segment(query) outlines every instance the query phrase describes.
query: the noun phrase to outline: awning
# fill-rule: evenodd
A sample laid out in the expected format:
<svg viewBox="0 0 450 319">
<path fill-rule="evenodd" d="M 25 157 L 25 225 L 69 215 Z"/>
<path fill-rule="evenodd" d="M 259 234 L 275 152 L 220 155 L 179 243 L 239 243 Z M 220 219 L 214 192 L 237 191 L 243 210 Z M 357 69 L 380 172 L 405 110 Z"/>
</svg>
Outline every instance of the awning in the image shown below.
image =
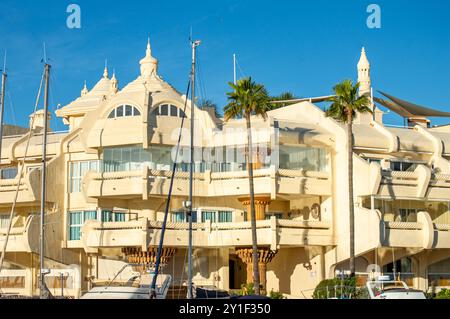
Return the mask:
<svg viewBox="0 0 450 319">
<path fill-rule="evenodd" d="M 375 101 L 380 104 L 403 117 L 407 118 L 424 117 L 450 117 L 450 113 L 440 111 L 414 104 L 403 100 L 382 92 L 378 91 L 381 94 L 392 101 L 389 101 L 374 97 Z"/>
</svg>

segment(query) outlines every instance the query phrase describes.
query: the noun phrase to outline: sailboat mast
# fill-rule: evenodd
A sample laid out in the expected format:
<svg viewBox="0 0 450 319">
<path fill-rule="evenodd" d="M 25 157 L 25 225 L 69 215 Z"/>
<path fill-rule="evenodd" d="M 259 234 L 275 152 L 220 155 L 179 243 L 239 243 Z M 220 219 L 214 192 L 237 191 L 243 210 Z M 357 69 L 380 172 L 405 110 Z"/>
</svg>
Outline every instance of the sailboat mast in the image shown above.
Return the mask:
<svg viewBox="0 0 450 319">
<path fill-rule="evenodd" d="M 4 114 L 5 92 L 6 88 L 6 84 L 7 76 L 5 68 L 7 66 L 5 66 L 2 72 L 2 82 L 0 96 L 0 161 L 1 163 L 2 153 L 2 146 L 3 134 Z"/>
<path fill-rule="evenodd" d="M 193 299 L 192 292 L 192 280 L 193 274 L 192 269 L 193 239 L 192 241 L 193 211 L 193 191 L 194 157 L 194 127 L 195 123 L 194 119 L 195 111 L 195 99 L 196 59 L 196 48 L 200 45 L 201 41 L 192 41 L 192 59 L 191 82 L 191 88 L 192 92 L 191 99 L 191 105 L 190 138 L 190 167 L 189 190 L 188 212 L 189 228 L 188 267 L 188 286 L 187 299 Z"/>
<path fill-rule="evenodd" d="M 233 54 L 233 82 L 236 86 L 237 82 L 237 77 L 236 73 L 237 75 L 236 68 L 236 54 Z"/>
<path fill-rule="evenodd" d="M 46 195 L 46 168 L 47 146 L 48 118 L 48 109 L 49 89 L 50 65 L 46 63 L 45 66 L 45 80 L 44 103 L 44 121 L 42 158 L 41 179 L 41 199 L 40 222 L 40 287 L 40 298 L 45 300 L 45 277 L 44 268 L 45 253 L 44 249 L 45 229 L 44 231 L 45 223 L 45 217 Z"/>
</svg>

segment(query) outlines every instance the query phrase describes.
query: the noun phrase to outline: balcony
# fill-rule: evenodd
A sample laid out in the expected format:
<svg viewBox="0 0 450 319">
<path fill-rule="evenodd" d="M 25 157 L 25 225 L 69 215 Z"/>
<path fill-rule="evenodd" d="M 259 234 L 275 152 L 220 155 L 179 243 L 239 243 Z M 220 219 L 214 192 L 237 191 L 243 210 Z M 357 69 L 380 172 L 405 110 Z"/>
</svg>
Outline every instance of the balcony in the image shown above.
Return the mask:
<svg viewBox="0 0 450 319">
<path fill-rule="evenodd" d="M 40 186 L 40 170 L 34 170 L 26 174 L 21 180 L 19 185 L 19 178 L 8 180 L 0 180 L 0 205 L 6 207 L 10 207 L 14 201 L 16 194 L 17 189 L 19 189 L 17 198 L 17 202 L 19 205 L 24 204 L 31 204 L 35 203 L 39 200 Z"/>
<path fill-rule="evenodd" d="M 169 193 L 170 180 L 173 176 L 172 172 L 166 171 L 151 170 L 146 167 L 142 170 L 136 171 L 105 173 L 97 173 L 91 172 L 86 175 L 83 181 L 83 188 L 88 197 L 94 198 L 107 197 L 141 197 L 146 200 L 150 196 L 165 196 Z M 278 194 L 297 196 L 301 194 L 327 196 L 331 196 L 331 180 L 328 173 L 297 170 L 278 170 L 271 168 L 256 170 L 254 174 L 256 195 L 264 195 L 270 192 L 273 198 Z M 208 171 L 194 174 L 194 182 L 196 190 L 206 196 L 237 196 L 249 193 L 248 175 L 246 171 L 215 173 Z M 173 196 L 188 196 L 189 184 L 189 172 L 176 172 L 173 192 Z"/>
<path fill-rule="evenodd" d="M 142 247 L 144 250 L 151 246 L 157 246 L 160 240 L 162 223 L 150 221 L 143 219 L 142 221 L 128 222 L 103 223 L 96 221 L 89 221 L 83 226 L 81 242 L 86 252 L 94 252 L 101 248 Z M 332 235 L 331 224 L 326 222 L 318 222 L 278 220 L 274 217 L 270 220 L 257 222 L 258 245 L 269 246 L 273 249 L 277 249 L 281 246 L 292 247 L 317 246 L 329 246 L 334 245 L 334 240 Z M 193 223 L 193 242 L 195 247 L 234 247 L 247 247 L 252 245 L 251 236 L 251 222 L 237 223 L 213 223 L 209 221 L 205 223 Z M 188 244 L 188 223 L 167 223 L 164 245 L 170 247 L 186 248 Z"/>
<path fill-rule="evenodd" d="M 357 166 L 358 176 L 355 176 L 355 193 L 359 196 L 364 196 L 387 197 L 394 199 L 413 199 L 411 198 L 421 199 L 426 198 L 430 201 L 435 201 L 450 200 L 450 175 L 446 174 L 434 173 L 427 165 L 419 164 L 414 171 L 401 171 L 383 170 L 379 164 L 374 162 L 369 164 L 357 157 L 355 163 Z"/>
<path fill-rule="evenodd" d="M 19 216 L 14 218 L 9 238 L 7 247 L 6 252 L 38 252 L 38 242 L 37 240 L 39 232 L 39 219 L 37 216 L 33 216 L 25 217 Z M 0 229 L 0 247 L 3 247 L 5 239 L 6 239 L 7 229 Z"/>
<path fill-rule="evenodd" d="M 390 247 L 408 248 L 427 249 L 446 249 L 450 248 L 450 224 L 435 224 L 427 212 L 418 212 L 418 222 L 414 223 L 402 222 L 384 222 L 384 231 L 382 228 L 382 240 L 383 246 Z"/>
</svg>

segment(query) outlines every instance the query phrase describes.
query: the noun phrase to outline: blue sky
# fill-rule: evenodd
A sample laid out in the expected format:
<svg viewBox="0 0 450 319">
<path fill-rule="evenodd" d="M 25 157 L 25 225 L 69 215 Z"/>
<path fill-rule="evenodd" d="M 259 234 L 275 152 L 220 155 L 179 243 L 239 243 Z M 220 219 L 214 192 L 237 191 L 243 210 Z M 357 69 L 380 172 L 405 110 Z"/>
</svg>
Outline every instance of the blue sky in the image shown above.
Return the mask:
<svg viewBox="0 0 450 319">
<path fill-rule="evenodd" d="M 192 26 L 195 37 L 204 42 L 199 49 L 199 63 L 200 97 L 213 100 L 222 108 L 226 103 L 227 82 L 232 80 L 232 55 L 236 52 L 242 71 L 238 75 L 252 76 L 256 81 L 265 84 L 273 95 L 289 90 L 300 96 L 316 96 L 329 94 L 334 84 L 347 78 L 356 80 L 356 68 L 361 48 L 365 46 L 372 65 L 372 81 L 375 89 L 382 90 L 416 103 L 450 111 L 450 2 L 443 0 L 413 1 L 409 0 L 273 1 L 262 0 L 180 1 L 94 1 L 82 0 L 62 1 L 1 0 L 0 5 L 0 51 L 8 50 L 9 79 L 6 103 L 6 122 L 27 126 L 28 115 L 32 112 L 42 70 L 43 42 L 47 44 L 47 53 L 52 63 L 51 106 L 54 111 L 58 104 L 64 105 L 78 97 L 86 79 L 89 89 L 101 78 L 106 58 L 111 69 L 115 68 L 121 88 L 139 75 L 139 60 L 144 56 L 147 37 L 151 37 L 153 53 L 159 60 L 159 73 L 180 91 L 185 92 L 190 64 L 189 31 Z M 366 7 L 372 3 L 380 4 L 382 11 L 382 29 L 368 29 Z M 71 2 L 81 6 L 81 29 L 68 29 L 66 8 Z M 401 124 L 403 120 L 389 113 L 385 119 L 389 124 Z M 66 129 L 60 120 L 53 120 L 52 127 L 56 130 Z M 445 124 L 449 119 L 433 119 L 433 124 Z"/>
</svg>

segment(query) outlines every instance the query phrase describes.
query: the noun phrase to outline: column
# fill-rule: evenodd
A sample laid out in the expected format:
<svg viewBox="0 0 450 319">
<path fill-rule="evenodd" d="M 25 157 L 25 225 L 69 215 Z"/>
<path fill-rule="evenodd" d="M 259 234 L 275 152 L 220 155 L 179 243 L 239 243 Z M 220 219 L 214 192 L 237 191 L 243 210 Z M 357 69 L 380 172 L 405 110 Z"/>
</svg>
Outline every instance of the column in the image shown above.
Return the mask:
<svg viewBox="0 0 450 319">
<path fill-rule="evenodd" d="M 267 280 L 266 278 L 267 266 L 273 259 L 277 253 L 276 251 L 273 251 L 268 248 L 259 248 L 258 251 L 258 263 L 260 275 L 260 283 L 262 287 L 261 294 L 266 294 Z M 237 249 L 236 252 L 239 258 L 246 264 L 247 268 L 247 283 L 253 283 L 253 248 L 246 248 L 244 249 Z"/>
<path fill-rule="evenodd" d="M 122 251 L 128 260 L 129 263 L 134 264 L 149 265 L 153 265 L 156 263 L 158 248 L 156 247 L 151 247 L 145 252 L 140 248 L 126 248 L 122 249 Z M 167 264 L 171 258 L 175 255 L 176 249 L 168 247 L 163 249 L 161 256 L 161 267 Z"/>
<path fill-rule="evenodd" d="M 255 204 L 256 220 L 259 221 L 267 219 L 265 215 L 267 206 L 270 205 L 271 201 L 270 197 L 255 197 Z M 251 204 L 250 198 L 243 198 L 245 199 L 240 199 L 240 202 L 246 207 L 247 211 L 247 221 L 251 221 L 251 209 L 250 202 Z"/>
</svg>

